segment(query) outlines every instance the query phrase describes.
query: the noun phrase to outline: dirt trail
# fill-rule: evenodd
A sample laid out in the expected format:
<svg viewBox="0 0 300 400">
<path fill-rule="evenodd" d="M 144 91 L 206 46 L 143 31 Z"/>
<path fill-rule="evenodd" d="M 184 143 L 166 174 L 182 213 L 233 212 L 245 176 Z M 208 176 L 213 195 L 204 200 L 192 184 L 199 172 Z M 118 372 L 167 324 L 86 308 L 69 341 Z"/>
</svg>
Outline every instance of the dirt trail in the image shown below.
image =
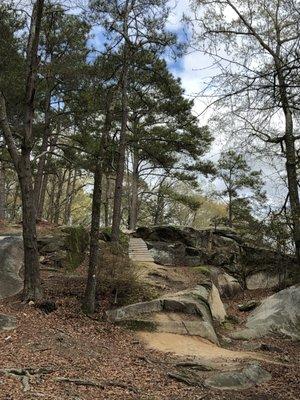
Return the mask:
<svg viewBox="0 0 300 400">
<path fill-rule="evenodd" d="M 218 346 L 204 339 L 193 336 L 187 336 L 169 333 L 149 332 L 139 332 L 137 335 L 142 342 L 149 348 L 173 354 L 180 356 L 200 358 L 208 361 L 228 364 L 228 362 L 240 360 L 249 359 L 274 362 L 273 361 L 257 353 L 229 350 Z"/>
</svg>

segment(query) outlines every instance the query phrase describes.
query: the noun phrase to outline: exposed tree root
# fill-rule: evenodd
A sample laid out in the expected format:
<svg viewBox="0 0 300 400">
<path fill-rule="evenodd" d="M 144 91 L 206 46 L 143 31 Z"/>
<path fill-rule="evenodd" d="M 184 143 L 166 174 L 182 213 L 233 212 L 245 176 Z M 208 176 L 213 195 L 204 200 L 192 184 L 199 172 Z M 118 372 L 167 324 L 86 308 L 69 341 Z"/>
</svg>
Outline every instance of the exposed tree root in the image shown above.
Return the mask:
<svg viewBox="0 0 300 400">
<path fill-rule="evenodd" d="M 58 377 L 55 379 L 57 382 L 68 383 L 72 383 L 77 385 L 97 387 L 103 389 L 109 386 L 118 387 L 122 388 L 127 389 L 135 393 L 139 393 L 138 389 L 130 385 L 128 385 L 124 383 L 116 381 L 104 380 L 106 381 L 95 381 L 82 379 L 78 378 Z"/>
<path fill-rule="evenodd" d="M 26 368 L 12 368 L 4 369 L 0 370 L 0 373 L 5 375 L 14 377 L 20 380 L 23 386 L 23 390 L 25 391 L 29 391 L 30 389 L 30 379 L 32 376 L 39 375 L 47 374 L 52 372 L 55 370 L 51 367 L 45 367 L 35 368 L 30 367 Z"/>
<path fill-rule="evenodd" d="M 188 385 L 189 386 L 203 386 L 202 382 L 199 381 L 199 377 L 189 376 L 187 374 L 181 373 L 177 373 L 169 372 L 167 375 L 167 376 L 180 382 L 182 382 Z"/>
</svg>

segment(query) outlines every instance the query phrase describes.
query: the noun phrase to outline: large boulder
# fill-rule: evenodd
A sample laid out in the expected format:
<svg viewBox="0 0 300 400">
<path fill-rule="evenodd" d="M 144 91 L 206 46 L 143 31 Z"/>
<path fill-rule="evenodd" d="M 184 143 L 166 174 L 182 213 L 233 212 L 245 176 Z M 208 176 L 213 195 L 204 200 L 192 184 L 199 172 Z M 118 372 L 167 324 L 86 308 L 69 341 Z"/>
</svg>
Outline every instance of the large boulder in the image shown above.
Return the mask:
<svg viewBox="0 0 300 400">
<path fill-rule="evenodd" d="M 23 245 L 22 238 L 18 237 L 6 237 L 0 241 L 0 299 L 2 299 L 16 294 L 22 290 L 23 286 L 23 281 L 19 273 L 22 266 L 23 260 Z"/>
<path fill-rule="evenodd" d="M 273 295 L 268 297 L 252 312 L 248 318 L 245 329 L 231 334 L 232 337 L 238 339 L 249 339 L 261 337 L 275 333 L 287 336 L 300 341 L 300 284 L 299 284 L 283 290 Z"/>
<path fill-rule="evenodd" d="M 147 330 L 195 336 L 199 336 L 209 340 L 214 343 L 218 344 L 218 340 L 213 323 L 214 319 L 218 321 L 224 321 L 226 314 L 224 307 L 220 299 L 217 288 L 213 284 L 209 283 L 206 285 L 198 285 L 196 288 L 166 295 L 156 300 L 134 304 L 117 309 L 108 311 L 107 314 L 108 321 L 121 323 L 131 328 L 134 327 L 138 330 Z"/>
</svg>

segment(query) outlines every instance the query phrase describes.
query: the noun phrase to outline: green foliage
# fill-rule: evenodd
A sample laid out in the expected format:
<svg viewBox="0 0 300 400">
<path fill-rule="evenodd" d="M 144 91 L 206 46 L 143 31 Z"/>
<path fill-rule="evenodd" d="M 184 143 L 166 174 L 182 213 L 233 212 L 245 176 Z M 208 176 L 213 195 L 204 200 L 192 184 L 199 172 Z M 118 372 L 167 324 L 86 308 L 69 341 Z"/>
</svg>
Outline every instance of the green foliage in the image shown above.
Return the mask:
<svg viewBox="0 0 300 400">
<path fill-rule="evenodd" d="M 66 259 L 67 269 L 74 270 L 81 265 L 84 260 L 86 255 L 86 251 L 89 243 L 89 234 L 86 229 L 82 226 L 72 226 L 66 227 L 61 228 L 61 231 L 66 234 L 64 241 L 65 241 L 65 247 L 67 251 L 67 255 Z"/>
<path fill-rule="evenodd" d="M 126 233 L 120 232 L 119 243 L 111 246 L 111 251 L 116 253 L 123 252 L 124 254 L 128 254 L 129 241 L 129 237 Z M 102 228 L 100 232 L 100 237 L 103 237 L 105 241 L 106 241 L 110 242 L 111 240 L 112 231 L 111 227 L 105 227 L 107 228 Z"/>
<path fill-rule="evenodd" d="M 248 222 L 252 220 L 251 214 L 252 208 L 255 203 L 262 204 L 266 199 L 266 193 L 262 190 L 264 182 L 261 177 L 261 171 L 253 171 L 242 154 L 238 153 L 233 150 L 229 150 L 222 153 L 217 165 L 217 176 L 222 182 L 224 189 L 217 191 L 216 194 L 224 200 L 228 207 L 228 223 L 231 227 L 233 223 L 240 224 L 244 222 Z"/>
<path fill-rule="evenodd" d="M 210 267 L 208 266 L 195 266 L 197 267 L 192 267 L 192 271 L 194 271 L 200 274 L 207 275 L 211 274 L 210 273 Z"/>
</svg>

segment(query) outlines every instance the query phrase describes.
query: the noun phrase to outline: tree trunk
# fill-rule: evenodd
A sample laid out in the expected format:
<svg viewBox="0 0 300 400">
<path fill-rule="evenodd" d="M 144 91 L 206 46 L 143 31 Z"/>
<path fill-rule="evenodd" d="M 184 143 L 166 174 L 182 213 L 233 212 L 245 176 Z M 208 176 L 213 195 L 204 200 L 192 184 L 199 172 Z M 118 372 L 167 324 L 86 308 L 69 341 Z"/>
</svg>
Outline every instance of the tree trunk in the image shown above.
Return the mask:
<svg viewBox="0 0 300 400">
<path fill-rule="evenodd" d="M 47 156 L 46 150 L 47 151 L 50 134 L 50 115 L 51 97 L 51 93 L 49 90 L 46 97 L 45 113 L 44 128 L 44 132 L 42 142 L 41 151 L 41 155 L 39 159 L 35 180 L 34 189 L 35 205 L 37 212 L 37 218 L 39 218 L 41 208 L 40 204 L 42 200 L 43 180 L 44 175 L 43 175 L 45 168 Z"/>
<path fill-rule="evenodd" d="M 124 47 L 123 69 L 122 74 L 122 118 L 120 136 L 118 151 L 118 160 L 117 164 L 116 177 L 114 197 L 113 218 L 112 227 L 112 242 L 118 242 L 119 240 L 121 218 L 122 214 L 121 211 L 123 188 L 123 184 L 125 165 L 126 139 L 127 126 L 128 118 L 128 95 L 127 91 L 128 79 L 128 71 L 129 67 L 128 60 L 128 47 L 127 42 Z"/>
<path fill-rule="evenodd" d="M 0 221 L 4 221 L 6 218 L 6 195 L 5 180 L 5 176 L 3 164 L 0 160 Z"/>
<path fill-rule="evenodd" d="M 18 199 L 19 195 L 19 184 L 17 180 L 16 182 L 15 193 L 14 193 L 12 209 L 10 219 L 11 221 L 15 221 L 16 220 L 17 204 Z"/>
<path fill-rule="evenodd" d="M 110 220 L 109 209 L 110 203 L 109 205 L 110 195 L 110 178 L 108 174 L 106 174 L 106 179 L 105 192 L 104 211 L 104 223 L 105 227 L 109 227 L 110 225 Z"/>
<path fill-rule="evenodd" d="M 54 220 L 55 208 L 55 191 L 57 183 L 57 177 L 56 175 L 52 175 L 50 192 L 49 197 L 48 211 L 47 216 L 47 220 L 49 220 L 52 224 Z"/>
<path fill-rule="evenodd" d="M 50 146 L 49 153 L 45 155 L 46 158 L 44 167 L 43 172 L 42 186 L 40 192 L 39 202 L 37 212 L 37 219 L 41 219 L 43 217 L 44 211 L 45 200 L 49 178 L 49 171 L 51 163 L 52 157 L 52 152 L 57 142 L 59 133 L 60 131 L 60 122 L 58 122 L 57 131 L 56 137 L 55 135 L 50 142 Z"/>
<path fill-rule="evenodd" d="M 132 182 L 132 188 L 131 199 L 130 210 L 129 229 L 131 230 L 135 230 L 137 225 L 138 207 L 138 193 L 139 173 L 139 169 L 138 171 L 139 163 L 139 156 L 138 149 L 134 148 L 133 155 L 133 161 Z"/>
<path fill-rule="evenodd" d="M 293 120 L 292 115 L 290 111 L 285 113 L 286 121 L 285 141 L 286 149 L 286 167 L 288 182 L 288 186 L 290 202 L 292 220 L 293 226 L 293 234 L 295 245 L 296 255 L 298 264 L 300 265 L 300 213 L 299 194 L 298 190 L 297 167 L 296 156 L 294 139 L 293 134 Z"/>
<path fill-rule="evenodd" d="M 72 171 L 70 168 L 69 170 L 67 182 L 66 193 L 66 201 L 64 213 L 64 225 L 69 225 L 70 221 L 70 209 L 71 191 L 71 185 Z"/>
<path fill-rule="evenodd" d="M 39 255 L 37 245 L 36 220 L 36 212 L 33 194 L 33 185 L 30 158 L 30 153 L 21 156 L 20 165 L 19 179 L 22 198 L 22 216 L 23 232 L 24 254 L 24 264 L 25 268 L 24 277 L 24 286 L 23 297 L 25 301 L 34 300 L 38 300 L 41 298 L 42 294 L 40 282 Z"/>
<path fill-rule="evenodd" d="M 165 179 L 163 179 L 159 186 L 157 198 L 157 204 L 155 213 L 154 218 L 154 225 L 158 225 L 162 223 L 164 218 L 164 196 L 162 188 Z"/>
<path fill-rule="evenodd" d="M 44 207 L 46 195 L 47 188 L 48 182 L 48 174 L 45 170 L 43 173 L 42 183 L 39 200 L 37 212 L 37 220 L 41 220 L 43 218 L 44 212 Z"/>
<path fill-rule="evenodd" d="M 54 223 L 58 225 L 59 223 L 61 207 L 61 201 L 62 189 L 65 181 L 65 177 L 67 170 L 64 170 L 62 174 L 62 170 L 59 170 L 58 175 L 58 182 L 56 196 L 55 200 L 54 213 Z"/>
<path fill-rule="evenodd" d="M 295 245 L 295 251 L 299 267 L 300 265 L 300 205 L 298 188 L 297 169 L 297 165 L 294 133 L 293 118 L 286 89 L 287 85 L 284 78 L 281 62 L 275 59 L 275 63 L 277 71 L 281 101 L 285 117 L 285 131 L 284 140 L 286 147 L 286 167 L 288 182 L 288 186 L 292 219 L 293 227 L 293 234 Z M 279 46 L 277 50 L 279 54 Z"/>
<path fill-rule="evenodd" d="M 76 189 L 77 175 L 77 171 L 75 168 L 72 181 L 71 190 L 70 189 L 69 199 L 66 206 L 66 211 L 65 209 L 66 214 L 65 218 L 67 223 L 67 225 L 71 225 L 72 221 L 71 215 L 72 207 L 73 202 Z"/>
<path fill-rule="evenodd" d="M 99 233 L 100 219 L 101 207 L 102 166 L 102 160 L 98 160 L 95 171 L 94 176 L 94 184 L 92 204 L 92 214 L 90 236 L 90 250 L 89 265 L 87 281 L 86 285 L 85 296 L 83 304 L 83 311 L 88 314 L 94 313 L 95 309 L 96 281 L 96 271 L 99 258 Z"/>
<path fill-rule="evenodd" d="M 96 276 L 97 268 L 99 257 L 99 240 L 100 222 L 101 208 L 102 186 L 102 181 L 105 158 L 105 151 L 108 135 L 111 125 L 111 97 L 109 96 L 107 100 L 106 109 L 106 115 L 103 130 L 100 141 L 98 150 L 96 166 L 94 174 L 94 184 L 92 206 L 92 215 L 90 235 L 90 252 L 88 274 L 83 305 L 83 311 L 88 314 L 94 313 L 95 309 L 96 283 L 97 285 Z"/>
<path fill-rule="evenodd" d="M 229 195 L 228 212 L 228 225 L 231 229 L 233 225 L 232 221 L 233 219 L 232 210 L 232 195 L 230 189 L 229 191 Z"/>
</svg>

